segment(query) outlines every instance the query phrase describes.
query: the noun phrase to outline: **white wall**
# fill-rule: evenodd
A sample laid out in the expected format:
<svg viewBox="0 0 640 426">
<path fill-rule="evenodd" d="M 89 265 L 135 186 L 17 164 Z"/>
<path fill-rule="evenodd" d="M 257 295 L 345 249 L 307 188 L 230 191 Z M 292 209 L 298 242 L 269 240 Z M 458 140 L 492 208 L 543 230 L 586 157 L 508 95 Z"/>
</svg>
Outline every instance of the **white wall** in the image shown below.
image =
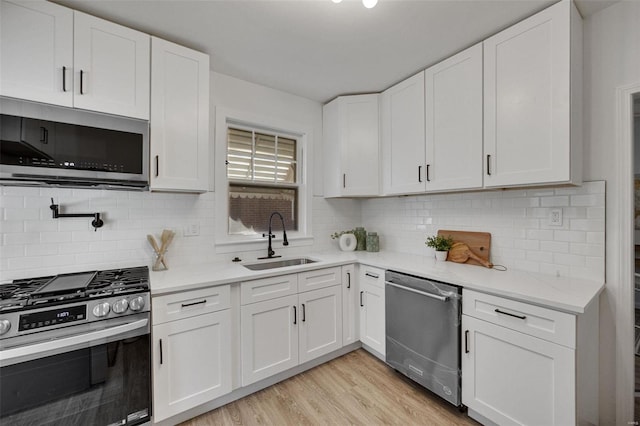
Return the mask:
<svg viewBox="0 0 640 426">
<path fill-rule="evenodd" d="M 624 418 L 616 418 L 616 404 L 621 405 L 623 401 L 616 401 L 616 354 L 616 333 L 615 314 L 618 306 L 630 302 L 619 297 L 620 273 L 617 264 L 620 254 L 618 244 L 618 217 L 632 212 L 621 212 L 618 208 L 621 196 L 618 178 L 618 164 L 621 160 L 620 147 L 616 146 L 616 88 L 640 82 L 640 1 L 621 1 L 585 19 L 584 37 L 585 59 L 584 67 L 585 111 L 585 148 L 584 171 L 586 180 L 607 180 L 606 221 L 606 290 L 601 300 L 600 349 L 600 408 L 601 424 L 624 424 L 633 420 L 632 413 L 621 414 Z M 633 378 L 633 371 L 628 371 L 629 376 Z M 630 324 L 634 319 L 628 318 Z"/>
</svg>

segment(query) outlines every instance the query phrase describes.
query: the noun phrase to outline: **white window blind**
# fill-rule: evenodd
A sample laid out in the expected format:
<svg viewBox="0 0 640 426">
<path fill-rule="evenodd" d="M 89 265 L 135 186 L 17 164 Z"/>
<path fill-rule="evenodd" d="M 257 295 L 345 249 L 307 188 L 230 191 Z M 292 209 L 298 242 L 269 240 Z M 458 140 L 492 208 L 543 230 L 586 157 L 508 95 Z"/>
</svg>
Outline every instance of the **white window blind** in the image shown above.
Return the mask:
<svg viewBox="0 0 640 426">
<path fill-rule="evenodd" d="M 228 145 L 227 152 L 227 176 L 229 180 L 249 181 L 254 182 L 292 184 L 296 184 L 296 139 L 266 133 L 229 127 L 227 138 Z"/>
</svg>

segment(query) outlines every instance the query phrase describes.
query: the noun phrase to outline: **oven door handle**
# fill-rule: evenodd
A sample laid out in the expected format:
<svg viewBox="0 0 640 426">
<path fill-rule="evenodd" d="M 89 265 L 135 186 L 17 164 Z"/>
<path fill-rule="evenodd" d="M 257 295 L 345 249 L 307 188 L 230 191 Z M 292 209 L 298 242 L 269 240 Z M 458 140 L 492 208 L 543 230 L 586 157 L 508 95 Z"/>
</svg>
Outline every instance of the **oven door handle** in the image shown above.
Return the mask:
<svg viewBox="0 0 640 426">
<path fill-rule="evenodd" d="M 89 343 L 96 340 L 104 339 L 148 326 L 148 317 L 137 321 L 100 330 L 76 335 L 69 337 L 61 338 L 33 344 L 29 344 L 15 348 L 0 351 L 0 366 L 16 363 L 15 360 L 21 358 L 29 356 L 31 358 L 36 355 Z"/>
<path fill-rule="evenodd" d="M 397 284 L 389 281 L 385 281 L 386 284 L 397 288 L 415 293 L 431 298 L 436 299 L 442 302 L 447 302 L 449 299 L 449 297 L 434 294 L 425 292 L 408 287 L 400 285 Z"/>
</svg>

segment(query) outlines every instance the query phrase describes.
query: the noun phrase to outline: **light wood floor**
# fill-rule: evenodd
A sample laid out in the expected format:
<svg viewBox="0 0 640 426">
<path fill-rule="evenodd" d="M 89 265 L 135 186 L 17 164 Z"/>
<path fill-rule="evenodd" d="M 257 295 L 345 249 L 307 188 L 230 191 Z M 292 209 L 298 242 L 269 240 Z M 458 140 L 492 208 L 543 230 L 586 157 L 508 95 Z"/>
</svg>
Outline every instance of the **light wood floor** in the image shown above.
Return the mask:
<svg viewBox="0 0 640 426">
<path fill-rule="evenodd" d="M 385 424 L 410 425 L 479 425 L 457 409 L 405 378 L 365 351 L 359 349 L 287 380 L 186 422 L 181 426 L 228 425 L 313 425 L 319 424 L 352 425 L 378 425 Z"/>
</svg>

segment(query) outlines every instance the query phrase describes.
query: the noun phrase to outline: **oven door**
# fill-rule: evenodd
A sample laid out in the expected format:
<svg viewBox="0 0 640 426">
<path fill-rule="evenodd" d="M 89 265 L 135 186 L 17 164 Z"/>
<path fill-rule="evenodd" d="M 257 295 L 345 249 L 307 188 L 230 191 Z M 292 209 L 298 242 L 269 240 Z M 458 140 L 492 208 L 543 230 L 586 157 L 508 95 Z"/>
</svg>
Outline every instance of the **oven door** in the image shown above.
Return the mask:
<svg viewBox="0 0 640 426">
<path fill-rule="evenodd" d="M 5 344 L 0 350 L 0 425 L 135 425 L 148 422 L 151 415 L 150 390 L 150 343 L 149 312 L 111 320 L 28 335 L 19 345 L 9 346 Z"/>
</svg>

